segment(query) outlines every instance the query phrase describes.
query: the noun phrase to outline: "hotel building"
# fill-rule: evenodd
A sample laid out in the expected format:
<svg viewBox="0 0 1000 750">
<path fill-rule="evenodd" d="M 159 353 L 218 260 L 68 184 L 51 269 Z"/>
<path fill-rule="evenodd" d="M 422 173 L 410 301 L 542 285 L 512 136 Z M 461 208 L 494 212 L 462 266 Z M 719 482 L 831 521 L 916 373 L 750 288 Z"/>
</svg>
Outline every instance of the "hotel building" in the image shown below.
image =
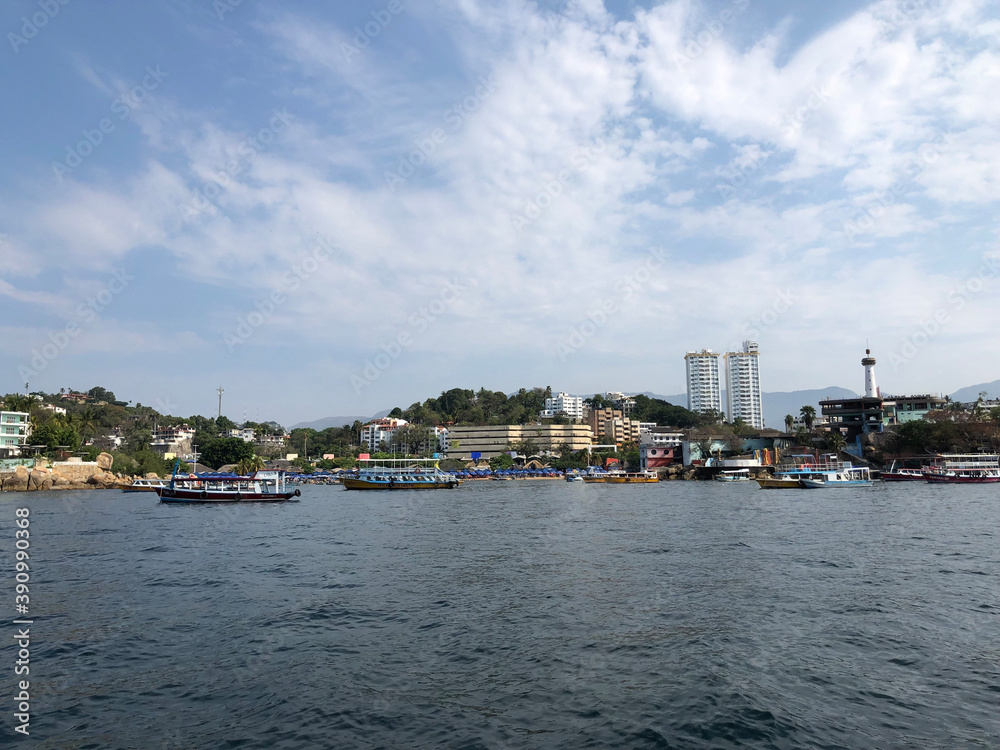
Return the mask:
<svg viewBox="0 0 1000 750">
<path fill-rule="evenodd" d="M 764 429 L 759 368 L 759 352 L 757 343 L 752 341 L 743 341 L 742 352 L 730 352 L 725 355 L 727 394 L 727 417 L 730 423 L 737 418 L 741 418 L 746 424 L 756 429 Z"/>
<path fill-rule="evenodd" d="M 689 352 L 685 355 L 687 384 L 687 407 L 690 411 L 697 412 L 722 411 L 719 354 L 707 349 L 700 352 Z"/>
</svg>

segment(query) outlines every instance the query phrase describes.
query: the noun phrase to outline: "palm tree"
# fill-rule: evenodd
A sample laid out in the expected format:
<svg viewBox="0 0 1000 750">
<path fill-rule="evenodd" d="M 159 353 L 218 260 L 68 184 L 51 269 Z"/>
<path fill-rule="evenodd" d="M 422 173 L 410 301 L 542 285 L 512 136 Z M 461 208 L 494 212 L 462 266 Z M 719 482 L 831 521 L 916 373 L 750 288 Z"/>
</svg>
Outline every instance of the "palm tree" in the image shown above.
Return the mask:
<svg viewBox="0 0 1000 750">
<path fill-rule="evenodd" d="M 816 412 L 814 407 L 810 405 L 806 405 L 800 409 L 800 413 L 804 420 L 806 429 L 812 431 L 813 421 L 816 415 Z"/>
<path fill-rule="evenodd" d="M 835 430 L 830 432 L 827 438 L 827 444 L 830 449 L 838 453 L 846 446 L 846 440 L 842 433 L 838 430 Z"/>
<path fill-rule="evenodd" d="M 791 433 L 794 425 L 794 417 L 788 413 L 784 418 L 784 422 L 786 430 L 786 432 Z"/>
<path fill-rule="evenodd" d="M 264 469 L 265 463 L 261 457 L 256 455 L 254 455 L 249 458 L 243 459 L 238 462 L 235 468 L 237 474 L 244 476 L 251 474 L 253 472 Z"/>
</svg>

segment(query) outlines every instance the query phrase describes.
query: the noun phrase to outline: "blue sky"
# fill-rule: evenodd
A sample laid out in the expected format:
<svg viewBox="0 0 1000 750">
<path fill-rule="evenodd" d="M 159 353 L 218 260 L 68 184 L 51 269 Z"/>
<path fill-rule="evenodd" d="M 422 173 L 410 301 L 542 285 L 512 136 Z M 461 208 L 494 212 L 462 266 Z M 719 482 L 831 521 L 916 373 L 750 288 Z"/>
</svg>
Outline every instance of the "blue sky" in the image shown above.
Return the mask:
<svg viewBox="0 0 1000 750">
<path fill-rule="evenodd" d="M 183 0 L 145 3 L 5 2 L 0 77 L 7 104 L 0 188 L 0 391 L 103 387 L 176 414 L 211 413 L 221 383 L 226 414 L 292 422 L 333 414 L 365 414 L 419 400 L 453 386 L 499 389 L 548 385 L 564 391 L 683 391 L 684 352 L 694 349 L 730 350 L 749 336 L 760 342 L 764 390 L 863 385 L 860 358 L 869 339 L 885 392 L 946 392 L 998 377 L 997 233 L 1000 19 L 996 5 L 981 0 L 812 3 L 772 0 L 519 2 L 515 0 L 339 3 Z"/>
</svg>

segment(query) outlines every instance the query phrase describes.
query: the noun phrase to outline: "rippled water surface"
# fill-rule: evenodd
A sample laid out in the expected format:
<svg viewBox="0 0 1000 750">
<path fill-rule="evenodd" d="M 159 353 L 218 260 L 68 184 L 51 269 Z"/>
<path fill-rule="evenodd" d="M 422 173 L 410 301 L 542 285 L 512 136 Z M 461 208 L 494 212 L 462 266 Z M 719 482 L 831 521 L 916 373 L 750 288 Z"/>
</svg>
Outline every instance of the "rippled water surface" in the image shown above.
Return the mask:
<svg viewBox="0 0 1000 750">
<path fill-rule="evenodd" d="M 32 508 L 32 745 L 41 748 L 732 748 L 1000 747 L 1000 487 L 903 484 L 855 490 L 761 491 L 754 485 L 678 482 L 633 486 L 527 481 L 466 483 L 454 491 L 349 492 L 337 487 L 306 487 L 299 503 L 239 507 L 159 505 L 155 496 L 109 492 L 0 495 L 0 546 L 11 560 L 15 506 Z M 11 694 L 14 653 L 6 636 L 0 649 L 5 696 Z M 0 744 L 15 738 L 9 703 L 0 722 Z M 7 574 L 5 607 L 12 613 L 13 583 Z"/>
</svg>

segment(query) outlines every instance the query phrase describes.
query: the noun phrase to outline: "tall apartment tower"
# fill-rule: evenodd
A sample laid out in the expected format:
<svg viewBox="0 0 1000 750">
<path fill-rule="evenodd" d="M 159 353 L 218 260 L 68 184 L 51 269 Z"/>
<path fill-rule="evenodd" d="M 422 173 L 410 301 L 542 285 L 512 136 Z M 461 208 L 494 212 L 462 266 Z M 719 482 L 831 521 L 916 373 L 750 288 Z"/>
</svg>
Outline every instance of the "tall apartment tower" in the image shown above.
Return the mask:
<svg viewBox="0 0 1000 750">
<path fill-rule="evenodd" d="M 742 352 L 730 352 L 725 355 L 727 392 L 727 416 L 730 422 L 738 417 L 753 428 L 760 429 L 764 427 L 759 369 L 759 352 L 757 343 L 752 341 L 743 341 Z"/>
<path fill-rule="evenodd" d="M 719 354 L 706 349 L 700 352 L 689 352 L 685 355 L 687 382 L 687 408 L 692 412 L 722 411 Z"/>
</svg>

